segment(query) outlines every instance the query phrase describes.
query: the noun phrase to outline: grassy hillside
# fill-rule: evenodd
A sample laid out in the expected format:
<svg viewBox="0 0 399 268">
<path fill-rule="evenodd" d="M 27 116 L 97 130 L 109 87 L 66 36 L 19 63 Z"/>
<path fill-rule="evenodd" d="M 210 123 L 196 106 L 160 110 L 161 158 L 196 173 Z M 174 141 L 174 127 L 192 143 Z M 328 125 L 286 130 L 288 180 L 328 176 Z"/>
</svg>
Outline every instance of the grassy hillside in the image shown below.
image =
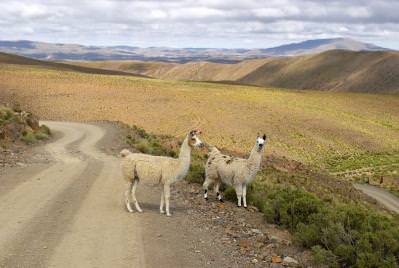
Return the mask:
<svg viewBox="0 0 399 268">
<path fill-rule="evenodd" d="M 94 74 L 122 75 L 132 75 L 131 73 L 127 73 L 120 70 L 108 70 L 97 68 L 93 68 L 89 66 L 85 66 L 73 65 L 64 63 L 60 63 L 47 61 L 43 61 L 24 57 L 5 53 L 0 52 L 0 64 L 23 65 L 30 65 L 34 66 L 54 69 L 59 70 L 73 71 L 78 72 Z"/>
<path fill-rule="evenodd" d="M 314 55 L 284 58 L 273 58 L 245 61 L 235 64 L 226 64 L 203 62 L 197 62 L 182 64 L 135 62 L 92 62 L 78 63 L 87 66 L 115 70 L 122 70 L 128 72 L 146 75 L 163 79 L 176 80 L 215 81 L 233 81 L 244 84 L 295 89 L 306 89 L 336 91 L 371 92 L 399 92 L 399 52 L 356 52 L 340 50 L 334 50 Z"/>
<path fill-rule="evenodd" d="M 258 132 L 265 132 L 271 137 L 267 153 L 294 160 L 320 168 L 325 168 L 335 173 L 344 172 L 366 167 L 371 169 L 354 177 L 362 179 L 364 174 L 383 175 L 397 177 L 397 169 L 399 145 L 399 95 L 389 95 L 321 92 L 315 91 L 299 91 L 210 83 L 169 81 L 126 76 L 90 74 L 31 65 L 19 65 L 4 63 L 0 65 L 0 97 L 9 101 L 18 101 L 31 111 L 46 119 L 89 120 L 103 119 L 118 120 L 143 127 L 154 133 L 178 136 L 193 127 L 200 126 L 205 130 L 205 140 L 209 143 L 243 153 L 248 153 Z"/>
<path fill-rule="evenodd" d="M 80 66 L 82 66 L 105 69 L 108 70 L 118 70 L 131 73 L 144 75 L 157 78 L 171 80 L 183 80 L 206 81 L 231 81 L 238 80 L 242 78 L 271 60 L 265 59 L 259 59 L 257 60 L 244 61 L 236 64 L 224 64 L 208 62 L 193 62 L 182 64 L 173 63 L 153 62 L 129 61 L 74 61 L 70 63 Z"/>
<path fill-rule="evenodd" d="M 303 89 L 313 89 L 337 91 L 381 92 L 399 92 L 399 52 L 355 52 L 335 50 L 311 56 L 283 59 L 270 62 L 265 64 L 239 80 L 240 82 L 256 85 Z"/>
</svg>

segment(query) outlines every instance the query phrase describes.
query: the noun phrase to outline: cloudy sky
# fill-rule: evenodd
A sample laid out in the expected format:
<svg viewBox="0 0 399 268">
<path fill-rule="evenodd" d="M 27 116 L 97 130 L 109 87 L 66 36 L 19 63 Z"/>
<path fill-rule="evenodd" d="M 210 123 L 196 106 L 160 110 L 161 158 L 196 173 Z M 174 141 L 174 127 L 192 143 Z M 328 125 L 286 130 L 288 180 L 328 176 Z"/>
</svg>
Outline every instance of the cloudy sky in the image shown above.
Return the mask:
<svg viewBox="0 0 399 268">
<path fill-rule="evenodd" d="M 311 39 L 337 37 L 348 37 L 399 50 L 399 1 L 395 0 L 276 0 L 182 0 L 164 1 L 96 0 L 0 0 L 0 40 L 11 40 L 26 39 L 39 41 L 73 43 L 92 45 L 128 45 L 145 47 L 152 46 L 191 47 L 232 47 L 264 48 L 286 43 Z"/>
</svg>

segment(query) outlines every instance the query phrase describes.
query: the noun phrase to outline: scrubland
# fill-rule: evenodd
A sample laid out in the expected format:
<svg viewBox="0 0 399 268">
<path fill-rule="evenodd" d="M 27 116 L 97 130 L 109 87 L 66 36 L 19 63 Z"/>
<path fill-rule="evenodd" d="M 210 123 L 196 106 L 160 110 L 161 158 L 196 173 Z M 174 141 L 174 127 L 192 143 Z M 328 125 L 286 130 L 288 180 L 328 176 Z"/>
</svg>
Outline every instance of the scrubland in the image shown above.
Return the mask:
<svg viewBox="0 0 399 268">
<path fill-rule="evenodd" d="M 181 138 L 190 128 L 201 127 L 204 131 L 203 140 L 210 144 L 244 155 L 250 151 L 258 132 L 266 132 L 269 138 L 266 153 L 268 161 L 250 190 L 251 202 L 259 207 L 269 221 L 289 229 L 294 235 L 295 243 L 313 250 L 316 261 L 334 266 L 357 266 L 385 264 L 388 268 L 397 263 L 399 245 L 397 219 L 389 214 L 375 212 L 360 194 L 346 181 L 367 180 L 377 184 L 382 175 L 390 188 L 397 189 L 399 149 L 399 96 L 394 94 L 367 94 L 303 91 L 198 82 L 168 81 L 138 77 L 90 74 L 25 65 L 1 64 L 0 69 L 0 95 L 2 102 L 20 102 L 23 107 L 45 119 L 66 120 L 108 120 L 119 121 L 135 126 L 137 134 L 126 137 L 126 142 L 141 152 L 176 156 L 178 145 L 172 136 Z M 203 178 L 203 163 L 207 157 L 197 152 L 187 180 L 200 183 Z M 231 189 L 226 189 L 226 197 L 235 196 L 230 194 Z M 161 139 L 159 135 L 169 135 L 169 138 Z M 143 129 L 158 135 L 148 135 Z"/>
<path fill-rule="evenodd" d="M 320 168 L 326 169 L 342 177 L 361 178 L 363 173 L 389 176 L 397 174 L 397 168 L 399 145 L 399 96 L 392 94 L 366 94 L 284 90 L 280 89 L 196 82 L 167 81 L 135 77 L 92 74 L 47 69 L 42 67 L 14 65 L 1 65 L 0 82 L 2 98 L 12 101 L 18 100 L 25 106 L 43 118 L 69 120 L 116 120 L 140 126 L 153 133 L 180 136 L 190 128 L 201 127 L 204 131 L 204 139 L 209 143 L 235 151 L 245 153 L 249 151 L 258 132 L 266 132 L 269 137 L 267 153 L 281 156 Z"/>
</svg>

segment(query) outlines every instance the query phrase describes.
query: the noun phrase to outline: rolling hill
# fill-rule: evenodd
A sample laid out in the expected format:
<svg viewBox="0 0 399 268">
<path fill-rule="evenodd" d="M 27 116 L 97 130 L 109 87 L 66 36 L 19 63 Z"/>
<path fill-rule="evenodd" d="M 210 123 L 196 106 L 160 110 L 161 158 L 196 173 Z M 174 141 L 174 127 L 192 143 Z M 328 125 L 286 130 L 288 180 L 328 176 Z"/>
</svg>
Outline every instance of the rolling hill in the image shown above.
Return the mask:
<svg viewBox="0 0 399 268">
<path fill-rule="evenodd" d="M 318 53 L 329 50 L 338 49 L 342 49 L 354 51 L 383 51 L 387 49 L 381 47 L 347 38 L 334 38 L 330 39 L 323 39 L 309 40 L 297 43 L 286 44 L 282 46 L 267 48 L 267 43 L 260 44 L 260 48 L 251 49 L 239 48 L 235 49 L 215 48 L 180 48 L 158 47 L 151 47 L 143 48 L 131 46 L 87 46 L 76 44 L 58 44 L 25 40 L 13 41 L 0 41 L 0 51 L 29 57 L 38 59 L 53 60 L 134 60 L 171 62 L 184 63 L 192 61 L 205 61 L 223 63 L 233 63 L 245 60 L 269 57 L 292 56 Z"/>
<path fill-rule="evenodd" d="M 227 81 L 242 84 L 271 87 L 277 87 L 293 89 L 305 89 L 337 91 L 370 92 L 399 92 L 399 52 L 391 51 L 364 51 L 358 52 L 342 50 L 333 50 L 317 54 L 303 56 L 259 59 L 244 61 L 234 64 L 226 64 L 207 62 L 192 62 L 183 64 L 171 63 L 126 61 L 72 62 L 82 66 L 129 72 L 169 80 L 183 80 L 225 82 Z"/>
<path fill-rule="evenodd" d="M 119 70 L 110 70 L 97 68 L 93 68 L 89 66 L 83 66 L 47 61 L 38 60 L 16 55 L 5 53 L 0 52 L 0 64 L 30 65 L 47 68 L 60 70 L 73 71 L 85 73 L 98 74 L 118 75 L 143 76 L 138 74 L 127 73 Z"/>
</svg>

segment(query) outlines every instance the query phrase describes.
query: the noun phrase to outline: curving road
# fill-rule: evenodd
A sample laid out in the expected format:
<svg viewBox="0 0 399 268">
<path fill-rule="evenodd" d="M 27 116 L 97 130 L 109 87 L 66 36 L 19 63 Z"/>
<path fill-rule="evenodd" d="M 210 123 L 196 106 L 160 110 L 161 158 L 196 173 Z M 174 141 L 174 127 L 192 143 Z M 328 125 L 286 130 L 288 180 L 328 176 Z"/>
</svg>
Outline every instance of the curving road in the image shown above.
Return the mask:
<svg viewBox="0 0 399 268">
<path fill-rule="evenodd" d="M 171 218 L 163 217 L 158 212 L 160 194 L 158 188 L 143 186 L 138 190 L 138 198 L 143 201 L 144 214 L 128 213 L 123 209 L 122 202 L 125 185 L 121 177 L 118 158 L 101 153 L 96 146 L 106 133 L 105 129 L 97 125 L 61 122 L 43 122 L 62 137 L 42 147 L 55 159 L 51 164 L 6 170 L 6 174 L 0 175 L 0 267 L 203 267 L 207 257 L 200 258 L 192 249 L 192 244 L 198 240 L 199 235 L 182 223 L 186 220 L 186 212 L 175 208 L 175 216 Z M 217 253 L 208 248 L 215 261 L 213 264 L 219 266 Z M 200 239 L 208 240 L 205 233 Z M 1 187 L 3 181 L 7 187 Z"/>
<path fill-rule="evenodd" d="M 366 184 L 354 184 L 354 187 L 359 190 L 371 197 L 373 198 L 382 205 L 388 209 L 396 213 L 399 213 L 399 198 L 385 190 L 378 187 Z"/>
</svg>

